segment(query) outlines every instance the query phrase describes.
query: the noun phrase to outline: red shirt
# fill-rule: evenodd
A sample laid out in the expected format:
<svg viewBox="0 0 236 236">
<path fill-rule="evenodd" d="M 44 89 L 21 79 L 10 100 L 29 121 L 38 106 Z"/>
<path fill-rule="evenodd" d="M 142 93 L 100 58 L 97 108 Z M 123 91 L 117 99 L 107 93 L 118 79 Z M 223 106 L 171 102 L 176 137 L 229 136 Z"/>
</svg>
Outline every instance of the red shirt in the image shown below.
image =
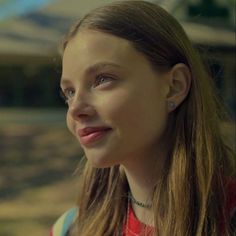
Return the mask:
<svg viewBox="0 0 236 236">
<path fill-rule="evenodd" d="M 153 236 L 152 232 L 154 232 L 154 227 L 148 226 L 144 224 L 137 219 L 133 210 L 129 205 L 128 228 L 125 223 L 123 229 L 123 235 L 121 236 L 129 236 L 142 235 Z M 227 221 L 234 216 L 235 218 L 236 208 L 236 181 L 231 178 L 225 184 L 227 203 L 225 210 L 225 214 L 226 218 Z M 73 209 L 64 214 L 52 228 L 50 236 L 54 235 L 57 236 L 65 236 L 76 215 L 77 210 L 74 207 Z M 222 231 L 222 235 L 224 235 L 224 229 L 225 221 L 223 217 L 222 216 L 222 221 L 220 222 Z M 140 232 L 144 231 L 142 230 L 146 230 L 146 234 Z"/>
<path fill-rule="evenodd" d="M 225 214 L 225 218 L 222 217 L 222 221 L 220 223 L 222 231 L 222 235 L 224 235 L 225 221 L 229 221 L 233 219 L 234 218 L 235 220 L 236 210 L 236 180 L 232 178 L 230 178 L 226 181 L 225 185 L 226 193 L 226 206 L 224 214 Z"/>
<path fill-rule="evenodd" d="M 154 229 L 154 227 L 146 225 L 141 222 L 137 219 L 133 210 L 131 206 L 129 204 L 129 213 L 127 225 L 126 224 L 124 225 L 123 234 L 122 236 L 129 236 L 142 235 L 149 236 L 153 235 Z M 142 234 L 140 233 L 144 231 L 144 229 L 146 234 Z"/>
<path fill-rule="evenodd" d="M 131 206 L 129 206 L 128 226 L 127 228 L 126 223 L 123 230 L 123 235 L 121 236 L 128 236 L 143 235 L 152 236 L 154 231 L 154 227 L 148 226 L 144 224 L 137 219 L 133 210 Z M 236 212 L 236 181 L 233 179 L 229 179 L 227 182 L 225 187 L 226 189 L 227 197 L 226 195 L 227 201 L 225 202 L 227 202 L 225 214 L 227 219 L 231 219 Z M 222 231 L 222 235 L 224 235 L 224 220 L 222 220 L 221 225 Z M 144 228 L 146 233 L 147 234 L 141 234 L 141 233 Z"/>
</svg>

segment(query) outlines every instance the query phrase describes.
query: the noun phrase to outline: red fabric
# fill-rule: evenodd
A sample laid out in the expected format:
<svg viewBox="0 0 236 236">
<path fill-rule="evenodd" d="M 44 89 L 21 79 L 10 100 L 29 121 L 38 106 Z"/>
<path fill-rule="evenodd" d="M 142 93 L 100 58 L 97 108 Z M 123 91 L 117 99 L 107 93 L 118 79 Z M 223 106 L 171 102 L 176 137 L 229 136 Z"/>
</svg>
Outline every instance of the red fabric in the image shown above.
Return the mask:
<svg viewBox="0 0 236 236">
<path fill-rule="evenodd" d="M 133 210 L 131 206 L 129 206 L 130 210 L 129 208 L 128 225 L 128 227 L 127 227 L 125 223 L 123 231 L 123 236 L 133 236 L 137 234 L 138 235 L 144 235 L 151 236 L 154 231 L 154 227 L 148 226 L 144 224 L 137 219 Z M 144 229 L 146 234 L 141 234 L 141 233 Z M 128 228 L 128 230 L 126 229 Z"/>
<path fill-rule="evenodd" d="M 142 223 L 137 219 L 133 210 L 130 206 L 129 212 L 128 231 L 125 223 L 123 230 L 123 236 L 127 236 L 142 235 L 141 233 L 143 229 L 146 229 L 146 235 L 150 235 L 151 236 L 154 231 L 154 227 L 148 226 Z M 226 187 L 226 192 L 227 202 L 225 214 L 226 219 L 229 220 L 234 215 L 232 215 L 236 210 L 236 181 L 233 179 L 229 179 L 226 184 L 225 189 Z M 224 220 L 220 223 L 222 223 L 222 235 L 224 235 Z"/>
<path fill-rule="evenodd" d="M 236 180 L 232 178 L 229 178 L 225 183 L 226 200 L 226 204 L 225 209 L 224 216 L 222 216 L 222 220 L 220 223 L 221 228 L 221 232 L 222 236 L 225 235 L 225 222 L 226 222 L 230 221 L 233 216 L 234 213 L 235 215 L 236 209 Z"/>
<path fill-rule="evenodd" d="M 236 206 L 236 180 L 231 178 L 231 180 L 230 178 L 226 185 L 226 189 L 227 197 L 226 195 L 227 200 L 226 211 L 226 216 L 228 217 L 232 217 L 233 211 L 235 210 Z"/>
</svg>

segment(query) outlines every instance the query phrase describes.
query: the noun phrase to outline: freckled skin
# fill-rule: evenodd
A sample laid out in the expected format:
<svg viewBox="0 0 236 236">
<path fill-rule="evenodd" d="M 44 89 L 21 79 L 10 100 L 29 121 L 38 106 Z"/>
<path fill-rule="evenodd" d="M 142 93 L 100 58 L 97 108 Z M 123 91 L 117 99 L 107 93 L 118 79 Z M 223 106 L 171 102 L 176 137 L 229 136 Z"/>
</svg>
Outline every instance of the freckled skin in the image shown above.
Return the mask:
<svg viewBox="0 0 236 236">
<path fill-rule="evenodd" d="M 62 77 L 69 79 L 76 92 L 72 102 L 69 105 L 67 117 L 67 124 L 70 131 L 80 140 L 76 133 L 76 129 L 86 126 L 96 126 L 100 124 L 112 127 L 113 131 L 90 147 L 82 146 L 88 160 L 96 167 L 109 167 L 118 164 L 124 164 L 129 161 L 132 161 L 153 156 L 157 153 L 159 140 L 165 128 L 168 113 L 166 107 L 166 98 L 168 91 L 168 87 L 166 78 L 167 74 L 160 74 L 153 70 L 147 59 L 139 52 L 133 48 L 129 41 L 112 35 L 96 31 L 88 30 L 78 31 L 76 36 L 70 41 L 65 50 L 63 57 L 63 66 Z M 121 66 L 121 69 L 109 69 L 109 73 L 116 75 L 115 81 L 92 89 L 86 82 L 84 73 L 87 67 L 102 61 L 106 61 L 115 63 Z M 84 117 L 78 115 L 84 113 Z"/>
</svg>

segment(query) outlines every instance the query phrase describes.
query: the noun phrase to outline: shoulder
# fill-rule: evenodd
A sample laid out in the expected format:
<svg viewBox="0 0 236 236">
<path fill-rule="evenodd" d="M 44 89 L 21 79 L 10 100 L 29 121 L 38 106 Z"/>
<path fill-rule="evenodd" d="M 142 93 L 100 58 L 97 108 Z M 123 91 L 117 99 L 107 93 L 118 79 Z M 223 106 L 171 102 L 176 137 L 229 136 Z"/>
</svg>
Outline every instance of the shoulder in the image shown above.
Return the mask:
<svg viewBox="0 0 236 236">
<path fill-rule="evenodd" d="M 78 209 L 79 208 L 75 207 L 73 208 L 72 208 L 66 212 L 61 216 L 58 219 L 54 224 L 51 230 L 50 236 L 66 236 L 70 227 L 77 215 Z"/>
</svg>

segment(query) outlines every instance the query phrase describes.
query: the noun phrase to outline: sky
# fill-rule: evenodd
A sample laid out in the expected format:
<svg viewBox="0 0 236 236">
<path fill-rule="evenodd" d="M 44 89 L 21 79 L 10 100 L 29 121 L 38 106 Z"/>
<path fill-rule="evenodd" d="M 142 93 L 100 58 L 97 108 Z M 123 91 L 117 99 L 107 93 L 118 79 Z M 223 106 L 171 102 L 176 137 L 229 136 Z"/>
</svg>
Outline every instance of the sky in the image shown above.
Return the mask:
<svg viewBox="0 0 236 236">
<path fill-rule="evenodd" d="M 25 14 L 28 12 L 35 10 L 44 6 L 56 0 L 0 0 L 0 20 L 4 20 L 11 17 L 19 15 Z"/>
</svg>

